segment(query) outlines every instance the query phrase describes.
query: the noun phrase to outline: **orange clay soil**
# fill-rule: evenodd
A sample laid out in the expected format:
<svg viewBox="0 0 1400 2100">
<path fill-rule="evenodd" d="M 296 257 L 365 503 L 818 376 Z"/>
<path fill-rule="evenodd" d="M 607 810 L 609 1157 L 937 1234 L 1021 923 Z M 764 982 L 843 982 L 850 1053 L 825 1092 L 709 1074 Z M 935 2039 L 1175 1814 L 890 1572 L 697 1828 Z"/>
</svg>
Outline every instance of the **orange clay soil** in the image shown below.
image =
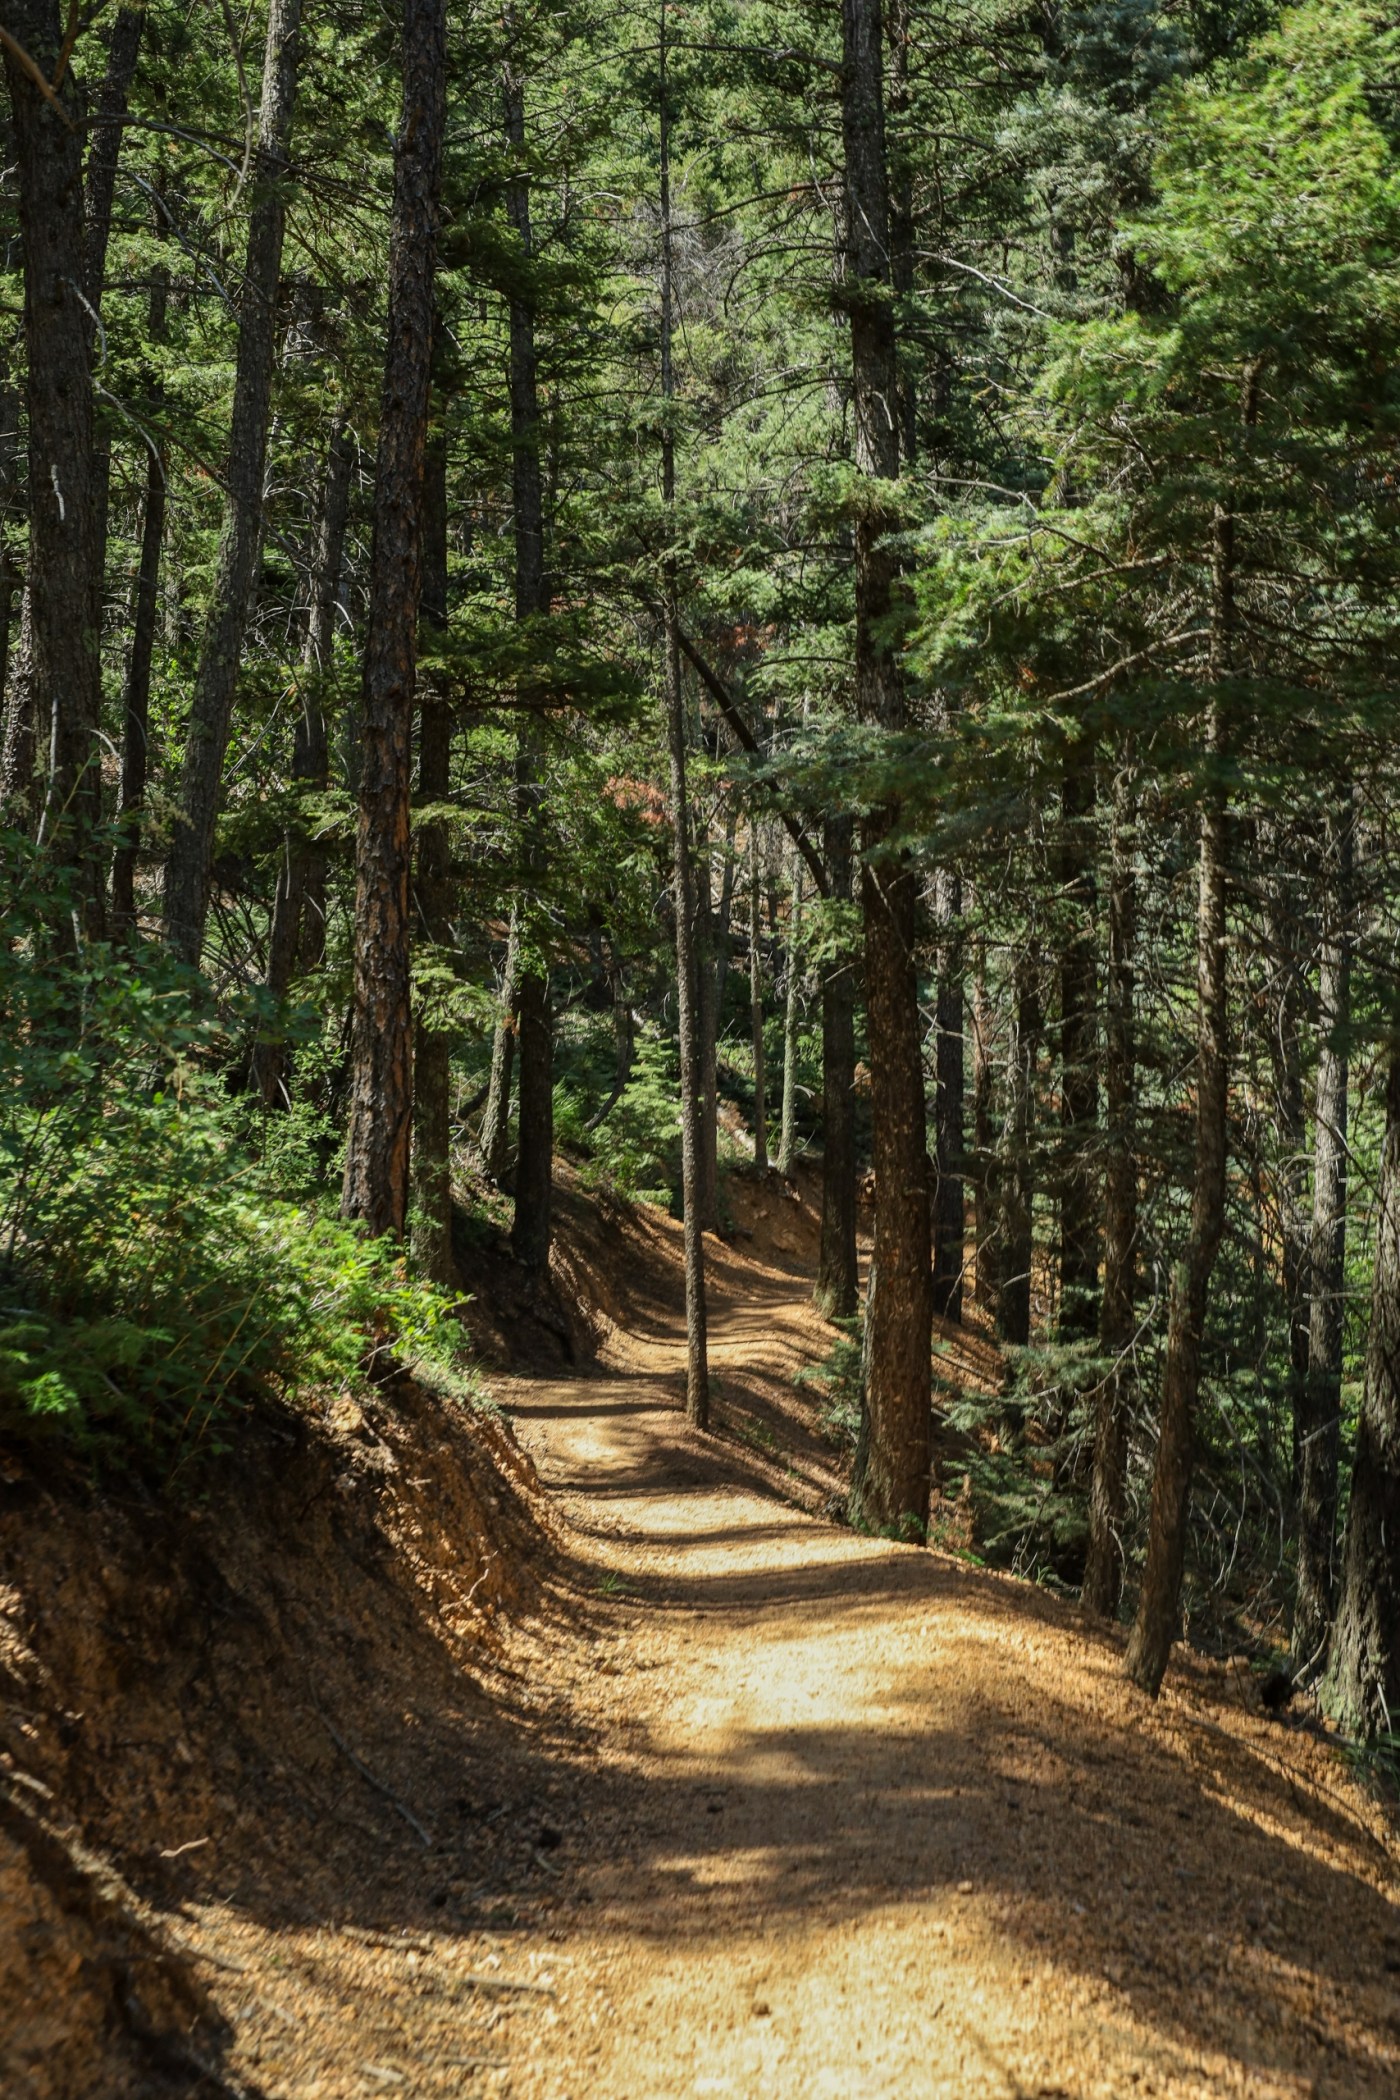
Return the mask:
<svg viewBox="0 0 1400 2100">
<path fill-rule="evenodd" d="M 431 1619 L 374 1601 L 398 1560 L 359 1547 L 336 1582 L 330 1627 L 353 1628 L 373 1666 L 338 1679 L 325 1636 L 304 1630 L 306 1669 L 327 1673 L 314 1708 L 264 1648 L 244 1657 L 244 1771 L 257 1752 L 265 1779 L 177 1804 L 148 1765 L 146 1916 L 163 1944 L 184 1950 L 211 2002 L 208 2081 L 175 2076 L 169 2090 L 301 2100 L 488 2094 L 536 2100 L 661 2096 L 1377 2095 L 1400 2094 L 1400 1927 L 1392 1836 L 1316 1729 L 1251 1711 L 1244 1673 L 1179 1657 L 1155 1706 L 1122 1680 L 1119 1637 L 1087 1625 L 1072 1606 L 943 1554 L 863 1540 L 819 1516 L 838 1482 L 810 1398 L 790 1382 L 831 1340 L 808 1304 L 814 1193 L 737 1183 L 735 1240 L 709 1247 L 716 1434 L 701 1439 L 683 1424 L 677 1227 L 654 1212 L 603 1216 L 567 1201 L 569 1279 L 589 1293 L 596 1366 L 492 1379 L 541 1477 L 492 1550 L 534 1556 L 540 1584 L 504 1591 L 483 1634 L 457 1628 L 437 1588 Z M 405 1479 L 395 1547 L 445 1566 L 428 1477 L 436 1458 L 385 1415 L 375 1464 Z M 333 1575 L 334 1527 L 280 1607 L 283 1625 L 313 1628 L 313 1580 Z M 113 1806 L 102 1825 L 112 1853 L 137 1857 Z M 58 2100 L 129 2090 L 113 2080 L 53 2089 Z M 463 1541 L 464 1586 L 484 1561 Z"/>
</svg>

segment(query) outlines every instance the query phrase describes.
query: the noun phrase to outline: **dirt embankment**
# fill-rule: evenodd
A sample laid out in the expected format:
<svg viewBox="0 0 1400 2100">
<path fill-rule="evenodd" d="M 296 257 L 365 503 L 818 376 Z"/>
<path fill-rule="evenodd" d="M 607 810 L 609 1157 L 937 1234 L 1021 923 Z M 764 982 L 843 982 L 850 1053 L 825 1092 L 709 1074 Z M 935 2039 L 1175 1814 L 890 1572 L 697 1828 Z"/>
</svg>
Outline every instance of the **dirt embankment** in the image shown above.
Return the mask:
<svg viewBox="0 0 1400 2100">
<path fill-rule="evenodd" d="M 551 1812 L 526 1778 L 501 1791 L 498 1752 L 528 1696 L 503 1654 L 501 1613 L 549 1609 L 536 1574 L 550 1565 L 549 1517 L 527 1462 L 502 1423 L 400 1382 L 363 1405 L 343 1396 L 317 1411 L 258 1419 L 194 1499 L 125 1484 L 104 1494 L 85 1484 L 77 1468 L 10 1452 L 0 1482 L 0 2082 L 8 2100 L 58 2100 L 258 2087 L 225 2067 L 240 2024 L 267 2017 L 237 1942 L 293 1925 L 330 1931 L 401 1932 L 407 1920 L 463 1919 L 532 1849 Z"/>
</svg>

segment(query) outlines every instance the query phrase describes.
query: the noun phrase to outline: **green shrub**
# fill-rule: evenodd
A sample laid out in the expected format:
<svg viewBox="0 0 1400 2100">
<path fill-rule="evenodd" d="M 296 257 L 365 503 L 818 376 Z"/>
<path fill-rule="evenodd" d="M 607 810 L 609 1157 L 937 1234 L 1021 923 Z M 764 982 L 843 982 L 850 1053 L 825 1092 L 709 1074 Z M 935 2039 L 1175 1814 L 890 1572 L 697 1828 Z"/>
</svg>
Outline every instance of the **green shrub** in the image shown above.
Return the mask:
<svg viewBox="0 0 1400 2100">
<path fill-rule="evenodd" d="M 101 946 L 55 949 L 47 929 L 66 920 L 24 841 L 0 836 L 0 1393 L 0 1430 L 61 1430 L 83 1442 L 157 1447 L 173 1464 L 221 1443 L 229 1419 L 256 1399 L 357 1376 L 377 1360 L 448 1359 L 457 1330 L 450 1299 L 411 1280 L 396 1247 L 370 1241 L 332 1216 L 286 1201 L 238 1139 L 239 1112 L 221 1078 L 229 1041 L 198 1000 L 195 980 L 154 949 L 130 958 Z"/>
</svg>

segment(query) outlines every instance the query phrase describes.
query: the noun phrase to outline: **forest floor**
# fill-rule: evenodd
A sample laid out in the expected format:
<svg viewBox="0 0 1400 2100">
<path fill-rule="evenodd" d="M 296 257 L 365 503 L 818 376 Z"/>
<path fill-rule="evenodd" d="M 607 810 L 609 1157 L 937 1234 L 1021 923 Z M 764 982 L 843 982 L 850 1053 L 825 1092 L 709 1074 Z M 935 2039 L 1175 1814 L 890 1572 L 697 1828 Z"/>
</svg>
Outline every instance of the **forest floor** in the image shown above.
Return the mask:
<svg viewBox="0 0 1400 2100">
<path fill-rule="evenodd" d="M 227 1619 L 260 1614 L 257 1654 L 206 1614 L 204 1668 L 239 1680 L 233 1706 L 206 1714 L 189 1677 L 142 1680 L 148 1760 L 112 1718 L 102 1750 L 127 1768 L 120 1791 L 87 1764 L 86 1835 L 122 1865 L 127 1912 L 198 1971 L 205 2072 L 167 2049 L 163 2077 L 44 2073 L 33 2049 L 10 2092 L 43 2097 L 238 2093 L 290 2100 L 490 2094 L 525 2100 L 666 2100 L 666 2096 L 870 2096 L 1377 2095 L 1400 2091 L 1400 1890 L 1393 1833 L 1310 1718 L 1264 1715 L 1244 1671 L 1179 1654 L 1155 1706 L 1121 1677 L 1121 1641 L 1057 1598 L 948 1554 L 868 1541 L 820 1516 L 837 1480 L 811 1397 L 791 1382 L 831 1341 L 808 1301 L 815 1214 L 810 1192 L 749 1184 L 736 1193 L 739 1235 L 712 1253 L 710 1308 L 717 1433 L 701 1439 L 684 1426 L 678 1230 L 656 1212 L 596 1214 L 563 1250 L 562 1280 L 592 1298 L 596 1361 L 570 1368 L 543 1328 L 491 1384 L 539 1478 L 503 1452 L 438 1532 L 431 1469 L 453 1463 L 384 1416 L 374 1463 L 404 1478 L 394 1549 L 435 1568 L 432 1584 L 386 1591 L 383 1565 L 339 1520 L 268 1603 L 247 1573 Z M 471 1518 L 497 1542 L 460 1572 L 498 1591 L 490 1620 L 456 1620 L 443 1601 L 452 1528 Z M 548 1572 L 537 1587 L 503 1584 L 492 1558 L 531 1550 Z M 28 1769 L 59 1775 L 34 1707 Z M 216 1790 L 169 1776 L 222 1754 Z M 49 1621 L 31 1611 L 26 1651 L 42 1655 Z M 337 1677 L 331 1635 L 359 1660 Z"/>
</svg>

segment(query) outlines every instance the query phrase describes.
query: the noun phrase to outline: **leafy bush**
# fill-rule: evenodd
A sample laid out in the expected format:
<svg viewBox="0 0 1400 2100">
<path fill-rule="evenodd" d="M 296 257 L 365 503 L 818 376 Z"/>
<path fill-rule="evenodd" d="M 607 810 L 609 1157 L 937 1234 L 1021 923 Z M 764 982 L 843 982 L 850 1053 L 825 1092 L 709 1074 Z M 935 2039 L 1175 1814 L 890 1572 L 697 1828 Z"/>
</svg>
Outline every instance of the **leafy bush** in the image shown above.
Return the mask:
<svg viewBox="0 0 1400 2100">
<path fill-rule="evenodd" d="M 456 1330 L 450 1299 L 410 1280 L 397 1249 L 283 1197 L 237 1138 L 238 1110 L 219 1077 L 229 1044 L 212 1017 L 195 1005 L 194 981 L 155 950 L 134 958 L 88 944 L 57 950 L 47 929 L 72 923 L 43 882 L 25 841 L 0 836 L 0 1291 L 0 1430 L 63 1430 L 82 1441 L 156 1446 L 176 1464 L 202 1446 L 220 1448 L 220 1423 L 258 1397 L 356 1377 L 376 1357 L 447 1359 Z"/>
<path fill-rule="evenodd" d="M 836 1322 L 841 1331 L 823 1361 L 799 1370 L 792 1381 L 796 1387 L 816 1387 L 823 1396 L 821 1423 L 824 1436 L 839 1449 L 854 1453 L 861 1425 L 863 1331 L 860 1317 Z"/>
<path fill-rule="evenodd" d="M 674 1047 L 656 1035 L 647 1032 L 638 1039 L 629 1083 L 604 1119 L 589 1130 L 589 1099 L 562 1085 L 555 1094 L 555 1127 L 558 1141 L 581 1155 L 584 1184 L 605 1185 L 628 1198 L 670 1206 L 680 1181 L 680 1131 L 679 1088 Z"/>
</svg>

